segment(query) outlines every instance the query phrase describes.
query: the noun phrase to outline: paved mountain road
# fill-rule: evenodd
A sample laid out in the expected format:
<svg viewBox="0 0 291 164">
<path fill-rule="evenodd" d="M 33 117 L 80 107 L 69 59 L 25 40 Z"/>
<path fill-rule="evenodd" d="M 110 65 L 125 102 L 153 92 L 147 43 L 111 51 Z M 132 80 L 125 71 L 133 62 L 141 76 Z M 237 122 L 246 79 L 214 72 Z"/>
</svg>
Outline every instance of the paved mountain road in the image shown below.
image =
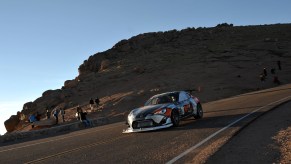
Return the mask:
<svg viewBox="0 0 291 164">
<path fill-rule="evenodd" d="M 172 162 L 183 163 L 192 160 L 202 150 L 221 138 L 230 137 L 241 128 L 263 112 L 278 104 L 291 98 L 291 85 L 285 85 L 280 87 L 238 96 L 218 101 L 202 104 L 205 112 L 203 119 L 199 120 L 192 118 L 182 121 L 179 127 L 150 132 L 127 134 L 122 134 L 122 130 L 126 127 L 123 122 L 97 127 L 69 133 L 63 135 L 5 146 L 0 147 L 0 163 L 61 163 L 161 163 Z M 247 115 L 248 116 L 228 127 L 226 126 Z M 181 154 L 190 148 L 189 154 Z M 255 110 L 259 111 L 253 112 Z"/>
</svg>

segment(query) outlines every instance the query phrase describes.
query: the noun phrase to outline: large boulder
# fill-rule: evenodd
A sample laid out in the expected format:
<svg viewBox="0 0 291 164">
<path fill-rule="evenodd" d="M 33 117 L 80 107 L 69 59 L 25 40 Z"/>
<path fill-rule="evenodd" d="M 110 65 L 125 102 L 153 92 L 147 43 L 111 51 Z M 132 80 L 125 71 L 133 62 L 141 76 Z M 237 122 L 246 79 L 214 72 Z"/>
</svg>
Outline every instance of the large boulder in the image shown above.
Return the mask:
<svg viewBox="0 0 291 164">
<path fill-rule="evenodd" d="M 28 102 L 24 104 L 23 107 L 22 113 L 26 115 L 27 115 L 35 111 L 36 110 L 36 106 L 38 106 L 34 103 L 32 102 Z"/>
<path fill-rule="evenodd" d="M 59 97 L 61 93 L 61 90 L 59 89 L 55 89 L 57 90 L 48 90 L 44 92 L 43 91 L 42 97 Z"/>
<path fill-rule="evenodd" d="M 11 132 L 15 130 L 15 128 L 19 122 L 20 121 L 18 116 L 16 115 L 12 115 L 9 119 L 4 122 L 5 127 L 7 131 L 7 132 Z"/>
<path fill-rule="evenodd" d="M 76 80 L 66 80 L 64 84 L 64 87 L 67 88 L 73 88 L 77 86 L 78 85 L 78 81 Z"/>
<path fill-rule="evenodd" d="M 100 68 L 102 60 L 104 59 L 106 55 L 107 55 L 109 54 L 105 52 L 103 53 L 97 53 L 94 55 L 89 57 L 89 59 L 84 61 L 83 64 L 80 65 L 78 69 L 79 75 L 83 75 L 93 72 L 98 72 Z"/>
</svg>

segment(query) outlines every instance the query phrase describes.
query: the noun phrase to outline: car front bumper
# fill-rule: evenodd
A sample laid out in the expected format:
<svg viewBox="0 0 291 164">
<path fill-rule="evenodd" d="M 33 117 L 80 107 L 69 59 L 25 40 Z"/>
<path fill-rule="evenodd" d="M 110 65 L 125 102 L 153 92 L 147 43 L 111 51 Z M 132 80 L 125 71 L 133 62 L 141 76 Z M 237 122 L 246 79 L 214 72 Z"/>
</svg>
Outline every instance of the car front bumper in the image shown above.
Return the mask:
<svg viewBox="0 0 291 164">
<path fill-rule="evenodd" d="M 123 133 L 131 133 L 140 132 L 151 131 L 161 129 L 168 128 L 174 125 L 171 123 L 167 123 L 169 124 L 165 124 L 160 126 L 151 127 L 143 128 L 134 129 L 130 127 L 126 129 L 123 130 Z"/>
</svg>

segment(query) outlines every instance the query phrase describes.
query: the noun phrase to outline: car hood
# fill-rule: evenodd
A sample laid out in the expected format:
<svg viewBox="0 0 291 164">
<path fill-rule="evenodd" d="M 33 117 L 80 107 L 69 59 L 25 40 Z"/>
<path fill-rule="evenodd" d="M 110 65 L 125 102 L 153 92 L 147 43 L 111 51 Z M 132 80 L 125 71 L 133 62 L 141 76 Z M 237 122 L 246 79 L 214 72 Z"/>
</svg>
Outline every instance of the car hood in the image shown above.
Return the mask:
<svg viewBox="0 0 291 164">
<path fill-rule="evenodd" d="M 135 116 L 137 118 L 142 118 L 151 113 L 152 113 L 158 109 L 163 108 L 164 108 L 170 105 L 171 104 L 158 104 L 156 105 L 151 105 L 145 106 L 138 108 L 135 109 L 131 112 L 133 116 Z"/>
</svg>

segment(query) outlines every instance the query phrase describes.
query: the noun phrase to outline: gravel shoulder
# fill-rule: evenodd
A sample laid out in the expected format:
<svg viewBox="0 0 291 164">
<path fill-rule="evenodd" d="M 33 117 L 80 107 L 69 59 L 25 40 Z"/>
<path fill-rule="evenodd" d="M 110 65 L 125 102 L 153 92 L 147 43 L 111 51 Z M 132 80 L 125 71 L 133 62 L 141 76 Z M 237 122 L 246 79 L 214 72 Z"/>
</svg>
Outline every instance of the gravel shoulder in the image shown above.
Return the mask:
<svg viewBox="0 0 291 164">
<path fill-rule="evenodd" d="M 206 163 L 272 163 L 291 163 L 291 109 L 291 102 L 288 102 L 268 112 L 262 116 L 245 128 L 217 151 L 216 153 L 209 157 Z"/>
</svg>

